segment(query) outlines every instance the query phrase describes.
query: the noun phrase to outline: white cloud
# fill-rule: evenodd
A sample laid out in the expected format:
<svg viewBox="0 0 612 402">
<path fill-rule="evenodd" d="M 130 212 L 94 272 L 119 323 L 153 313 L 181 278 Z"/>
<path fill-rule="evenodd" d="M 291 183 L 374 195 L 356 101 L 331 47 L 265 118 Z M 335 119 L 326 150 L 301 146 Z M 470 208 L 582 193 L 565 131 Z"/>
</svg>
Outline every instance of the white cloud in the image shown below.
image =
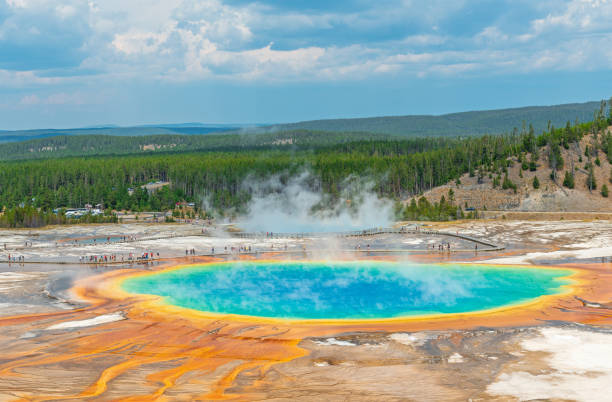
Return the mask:
<svg viewBox="0 0 612 402">
<path fill-rule="evenodd" d="M 28 1 L 26 0 L 6 0 L 6 2 L 9 7 L 18 8 L 26 8 L 28 5 Z"/>
<path fill-rule="evenodd" d="M 416 45 L 420 46 L 439 45 L 443 44 L 448 41 L 448 38 L 444 36 L 427 34 L 423 34 L 421 35 L 412 35 L 404 38 L 402 42 L 406 45 Z"/>
<path fill-rule="evenodd" d="M 307 71 L 312 71 L 318 61 L 325 53 L 325 49 L 318 47 L 313 47 L 290 50 L 273 50 L 271 44 L 262 48 L 237 52 L 218 52 L 211 54 L 209 59 L 212 64 L 218 67 L 226 67 L 231 69 L 235 69 L 244 77 L 256 78 L 266 74 L 282 72 L 283 75 L 290 76 Z M 202 62 L 206 62 L 205 58 Z"/>
<path fill-rule="evenodd" d="M 545 18 L 537 19 L 532 22 L 533 29 L 538 33 L 542 33 L 555 28 L 564 28 L 573 31 L 590 31 L 602 29 L 609 31 L 612 18 L 612 2 L 608 0 L 572 0 L 561 13 L 549 13 Z"/>
<path fill-rule="evenodd" d="M 79 105 L 87 103 L 85 97 L 80 93 L 66 93 L 62 92 L 62 93 L 51 94 L 45 99 L 45 103 L 51 105 Z"/>
<path fill-rule="evenodd" d="M 40 98 L 36 95 L 27 95 L 23 97 L 20 102 L 21 105 L 38 105 L 40 102 Z"/>
<path fill-rule="evenodd" d="M 125 33 L 115 35 L 112 44 L 116 50 L 127 55 L 134 55 L 151 54 L 156 52 L 167 53 L 163 51 L 160 52 L 160 48 L 165 44 L 166 44 L 170 36 L 176 29 L 177 22 L 171 22 L 160 32 L 129 31 Z"/>
<path fill-rule="evenodd" d="M 493 43 L 507 41 L 509 38 L 509 36 L 501 31 L 498 27 L 494 26 L 490 26 L 485 28 L 485 29 L 475 36 L 475 40 L 480 43 Z"/>
<path fill-rule="evenodd" d="M 496 74 L 553 70 L 586 71 L 612 68 L 612 53 L 609 44 L 612 39 L 612 0 L 573 0 L 560 4 L 551 2 L 549 11 L 532 20 L 512 21 L 513 33 L 489 21 L 474 36 L 449 34 L 447 26 L 455 15 L 465 12 L 465 7 L 475 7 L 468 1 L 449 2 L 438 0 L 426 3 L 409 0 L 393 0 L 359 10 L 333 11 L 286 11 L 258 2 L 240 6 L 217 0 L 87 0 L 67 0 L 60 3 L 50 0 L 5 0 L 13 15 L 0 24 L 0 41 L 24 31 L 44 39 L 47 35 L 44 24 L 35 25 L 38 32 L 27 31 L 34 25 L 27 23 L 32 15 L 40 15 L 64 29 L 79 21 L 87 26 L 74 34 L 83 36 L 76 49 L 84 55 L 75 68 L 97 72 L 95 77 L 180 80 L 225 79 L 277 81 L 282 80 L 311 80 L 362 79 L 371 74 L 423 76 L 434 75 Z M 52 78 L 38 71 L 13 71 L 0 69 L 0 86 L 27 84 L 42 85 L 61 83 L 67 80 L 89 80 L 92 76 Z M 378 32 L 393 24 L 407 21 L 415 27 L 415 32 L 404 36 L 362 41 L 359 32 Z M 328 32 L 332 35 L 341 26 L 356 37 L 338 44 L 319 39 Z M 293 42 L 283 41 L 283 34 L 296 36 Z M 62 31 L 57 40 L 63 40 L 67 32 Z"/>
<path fill-rule="evenodd" d="M 35 71 L 16 71 L 0 69 L 0 88 L 11 88 L 20 87 L 28 85 L 44 85 L 57 84 L 65 81 L 68 79 L 56 77 L 45 77 L 37 75 Z"/>
<path fill-rule="evenodd" d="M 70 18 L 76 15 L 78 10 L 74 7 L 70 5 L 60 5 L 55 8 L 57 14 L 61 19 L 65 19 Z"/>
<path fill-rule="evenodd" d="M 70 93 L 64 92 L 57 92 L 59 93 L 54 93 L 44 96 L 33 94 L 23 96 L 19 102 L 19 105 L 24 106 L 51 105 L 49 106 L 74 105 L 97 104 L 101 102 L 102 98 L 102 94 L 85 94 L 81 92 L 74 92 Z"/>
<path fill-rule="evenodd" d="M 280 50 L 271 45 L 253 48 L 248 45 L 255 39 L 253 32 L 269 21 L 271 26 L 278 28 L 281 23 L 291 26 L 290 30 L 309 29 L 331 29 L 336 23 L 351 24 L 360 29 L 393 20 L 399 15 L 405 16 L 416 10 L 414 2 L 406 1 L 392 13 L 381 8 L 372 8 L 363 13 L 335 13 L 323 12 L 319 14 L 290 12 L 282 16 L 275 10 L 259 5 L 249 6 L 248 12 L 213 1 L 208 3 L 207 12 L 202 16 L 202 8 L 190 2 L 185 2 L 167 15 L 178 41 L 171 43 L 177 57 L 182 57 L 182 66 L 174 64 L 170 74 L 159 73 L 171 78 L 181 69 L 189 74 L 183 77 L 189 79 L 216 76 L 243 79 L 357 79 L 369 74 L 391 74 L 406 73 L 420 76 L 434 74 L 454 75 L 477 71 L 491 71 L 495 73 L 552 69 L 559 70 L 609 68 L 611 63 L 605 52 L 600 52 L 599 61 L 587 61 L 596 47 L 571 39 L 562 44 L 541 39 L 543 22 L 533 21 L 528 32 L 512 35 L 493 25 L 485 28 L 470 40 L 453 45 L 447 36 L 431 33 L 411 35 L 396 43 L 375 43 L 365 46 L 357 44 L 342 46 L 307 46 Z M 171 34 L 166 20 L 165 29 L 146 33 L 116 35 L 113 43 L 118 50 L 128 54 L 137 53 L 161 56 L 168 53 L 167 45 Z M 554 24 L 564 20 L 570 28 L 578 19 L 582 28 L 592 23 L 602 8 L 608 10 L 610 2 L 577 0 L 570 3 L 556 15 L 550 13 L 543 21 Z M 425 19 L 437 22 L 447 15 L 461 8 L 464 4 L 456 4 L 442 12 L 441 4 L 432 4 L 428 6 L 432 13 L 421 13 Z M 172 18 L 185 15 L 185 4 L 191 12 L 190 26 L 184 27 Z M 421 48 L 422 52 L 404 51 L 414 47 Z M 445 48 L 427 49 L 442 44 Z M 271 13 L 273 18 L 266 18 L 265 12 Z"/>
</svg>

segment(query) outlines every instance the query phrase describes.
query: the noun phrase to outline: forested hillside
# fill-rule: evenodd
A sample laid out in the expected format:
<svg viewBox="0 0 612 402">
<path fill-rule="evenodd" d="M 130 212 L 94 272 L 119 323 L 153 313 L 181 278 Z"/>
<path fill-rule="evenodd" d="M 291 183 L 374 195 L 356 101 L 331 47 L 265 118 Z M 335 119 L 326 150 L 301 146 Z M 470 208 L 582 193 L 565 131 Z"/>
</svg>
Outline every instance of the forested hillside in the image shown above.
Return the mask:
<svg viewBox="0 0 612 402">
<path fill-rule="evenodd" d="M 72 135 L 97 135 L 130 136 L 165 135 L 179 134 L 188 135 L 199 135 L 234 131 L 240 128 L 236 126 L 216 126 L 193 123 L 184 125 L 158 125 L 131 127 L 103 127 L 87 128 L 65 129 L 44 129 L 24 130 L 4 131 L 0 130 L 0 143 L 24 141 L 33 139 Z"/>
<path fill-rule="evenodd" d="M 520 129 L 524 122 L 531 123 L 537 133 L 548 128 L 549 123 L 556 126 L 565 125 L 566 121 L 592 121 L 594 112 L 599 108 L 599 102 L 589 102 L 587 103 L 529 107 L 483 111 L 477 111 L 447 114 L 436 116 L 432 115 L 394 116 L 351 119 L 339 119 L 310 121 L 274 126 L 279 130 L 300 129 L 341 132 L 352 131 L 365 131 L 375 133 L 382 133 L 406 136 L 463 136 L 510 133 L 516 128 Z"/>
<path fill-rule="evenodd" d="M 456 139 L 380 140 L 370 139 L 334 144 L 321 143 L 322 136 L 314 136 L 312 144 L 286 148 L 292 144 L 279 144 L 275 147 L 233 149 L 202 152 L 170 153 L 143 155 L 77 157 L 0 162 L 0 204 L 9 211 L 21 204 L 30 205 L 44 212 L 59 207 L 81 207 L 86 204 L 102 203 L 106 208 L 140 210 L 165 210 L 173 208 L 177 201 L 190 201 L 221 213 L 244 210 L 252 195 L 246 183 L 256 183 L 275 174 L 285 181 L 303 171 L 311 172 L 310 188 L 328 195 L 329 202 L 336 201 L 349 177 L 367 178 L 375 183 L 374 190 L 378 195 L 399 201 L 460 178 L 464 174 L 495 177 L 499 186 L 510 190 L 515 186 L 507 177 L 507 169 L 517 160 L 528 169 L 552 169 L 552 174 L 563 167 L 562 148 L 569 149 L 587 135 L 591 136 L 589 152 L 600 151 L 612 160 L 612 134 L 606 130 L 612 120 L 603 103 L 594 122 L 571 125 L 568 121 L 563 128 L 553 128 L 537 136 L 533 127 L 509 135 Z M 437 211 L 437 219 L 447 219 L 458 211 L 459 205 L 445 210 L 438 206 L 424 203 L 410 207 L 408 215 L 426 210 Z M 171 183 L 156 192 L 148 192 L 139 185 L 158 180 Z M 548 166 L 543 167 L 539 157 L 545 152 Z"/>
<path fill-rule="evenodd" d="M 301 149 L 341 144 L 349 142 L 377 139 L 379 140 L 396 138 L 392 136 L 360 132 L 344 133 L 316 132 L 304 130 L 293 130 L 266 134 L 224 135 L 209 135 L 203 136 L 181 135 L 122 136 L 96 135 L 59 136 L 0 145 L 0 159 L 5 160 L 52 158 L 75 156 L 93 156 L 112 155 L 190 152 L 197 151 L 236 151 L 278 149 Z M 423 147 L 430 147 L 438 141 L 421 140 L 411 142 L 419 151 Z"/>
<path fill-rule="evenodd" d="M 467 112 L 439 115 L 414 115 L 305 121 L 296 123 L 262 126 L 220 125 L 209 125 L 198 123 L 168 124 L 128 127 L 118 127 L 114 126 L 70 129 L 42 129 L 34 130 L 0 131 L 0 143 L 15 142 L 61 136 L 142 136 L 175 135 L 245 134 L 279 132 L 292 132 L 299 130 L 318 132 L 355 133 L 362 132 L 408 137 L 439 136 L 474 136 L 486 134 L 494 134 L 511 133 L 515 128 L 520 130 L 524 122 L 531 123 L 537 133 L 548 128 L 549 123 L 556 126 L 564 125 L 567 120 L 584 122 L 593 120 L 593 114 L 599 107 L 599 102 L 578 103 L 552 106 L 538 106 L 518 108 Z"/>
<path fill-rule="evenodd" d="M 114 155 L 206 151 L 236 151 L 278 149 L 294 151 L 361 141 L 405 139 L 414 139 L 410 146 L 421 144 L 411 152 L 442 146 L 440 137 L 450 138 L 443 146 L 451 144 L 456 138 L 485 133 L 498 133 L 503 128 L 509 136 L 517 136 L 519 132 L 527 130 L 524 122 L 528 121 L 533 132 L 549 131 L 552 126 L 564 125 L 569 121 L 575 124 L 581 121 L 591 121 L 602 104 L 587 103 L 580 104 L 462 113 L 440 116 L 413 116 L 309 122 L 283 126 L 269 131 L 198 135 L 165 134 L 161 135 L 107 135 L 105 129 L 91 129 L 87 135 L 73 135 L 76 131 L 69 135 L 57 135 L 25 141 L 0 144 L 0 159 L 6 160 L 50 158 L 75 156 Z M 202 127 L 196 128 L 180 126 L 167 128 L 163 126 L 150 129 L 175 130 L 202 130 Z M 432 144 L 419 138 L 437 138 Z M 123 133 L 135 133 L 138 129 L 125 129 Z M 402 127 L 411 129 L 406 132 Z"/>
</svg>

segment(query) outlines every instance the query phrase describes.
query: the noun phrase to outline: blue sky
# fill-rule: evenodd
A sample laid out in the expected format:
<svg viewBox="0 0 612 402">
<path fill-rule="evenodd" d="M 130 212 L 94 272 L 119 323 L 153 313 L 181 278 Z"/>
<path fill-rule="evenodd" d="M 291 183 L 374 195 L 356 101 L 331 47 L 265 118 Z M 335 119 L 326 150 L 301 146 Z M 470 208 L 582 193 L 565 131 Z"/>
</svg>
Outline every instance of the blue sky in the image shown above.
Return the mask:
<svg viewBox="0 0 612 402">
<path fill-rule="evenodd" d="M 101 124 L 133 124 L 183 122 L 230 123 L 272 123 L 324 118 L 414 114 L 437 114 L 467 110 L 589 101 L 612 96 L 612 0 L 507 0 L 377 0 L 264 0 L 260 1 L 238 0 L 0 0 L 0 129 L 87 126 Z"/>
</svg>

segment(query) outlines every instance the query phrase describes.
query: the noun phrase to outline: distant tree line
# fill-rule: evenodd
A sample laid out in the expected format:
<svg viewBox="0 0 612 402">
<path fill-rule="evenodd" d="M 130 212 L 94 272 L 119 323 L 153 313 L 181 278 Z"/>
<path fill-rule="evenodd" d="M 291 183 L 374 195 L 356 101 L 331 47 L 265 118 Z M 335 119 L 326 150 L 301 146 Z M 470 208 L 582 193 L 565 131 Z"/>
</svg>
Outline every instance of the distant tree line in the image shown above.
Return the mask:
<svg viewBox="0 0 612 402">
<path fill-rule="evenodd" d="M 26 205 L 6 209 L 0 217 L 0 227 L 5 228 L 30 228 L 43 227 L 49 225 L 76 224 L 77 223 L 117 223 L 117 219 L 116 215 L 96 215 L 86 214 L 79 218 L 70 218 L 66 217 L 64 211 L 60 211 L 54 212 L 50 210 L 40 208 L 36 208 L 31 205 Z"/>
<path fill-rule="evenodd" d="M 220 144 L 218 149 L 195 152 L 178 152 L 106 156 L 86 156 L 0 162 L 0 206 L 6 207 L 2 222 L 19 222 L 24 225 L 56 222 L 49 212 L 56 208 L 82 207 L 86 204 L 102 204 L 109 209 L 127 209 L 135 211 L 172 209 L 180 201 L 195 202 L 197 210 L 205 205 L 207 210 L 244 212 L 252 196 L 252 186 L 244 186 L 246 182 L 256 183 L 275 174 L 285 181 L 306 170 L 314 177 L 308 184 L 311 190 L 325 193 L 330 203 L 336 202 L 341 196 L 344 184 L 350 176 L 366 177 L 374 182 L 374 190 L 379 196 L 397 200 L 416 196 L 434 187 L 458 180 L 465 173 L 482 178 L 487 175 L 493 178 L 493 183 L 507 189 L 517 188 L 507 177 L 508 167 L 517 159 L 524 169 L 536 170 L 542 152 L 548 153 L 548 162 L 553 173 L 563 168 L 564 163 L 560 149 L 573 147 L 587 134 L 593 134 L 587 160 L 597 164 L 594 155 L 601 149 L 612 162 L 612 135 L 604 129 L 612 123 L 612 116 L 606 112 L 606 105 L 603 101 L 592 122 L 568 124 L 560 128 L 551 127 L 538 135 L 527 125 L 506 135 L 463 138 L 435 138 L 402 140 L 395 138 L 337 136 L 325 139 L 321 133 L 294 132 L 293 137 L 277 133 L 241 144 L 231 135 L 216 136 Z M 448 199 L 433 205 L 421 199 L 398 213 L 406 217 L 426 216 L 441 219 L 461 217 L 462 209 Z M 153 192 L 140 187 L 150 181 L 169 181 L 170 185 Z M 21 204 L 29 212 L 14 209 Z M 137 141 L 127 137 L 117 137 L 126 141 Z M 87 149 L 96 145 L 82 145 Z M 177 138 L 165 138 L 171 142 Z"/>
</svg>

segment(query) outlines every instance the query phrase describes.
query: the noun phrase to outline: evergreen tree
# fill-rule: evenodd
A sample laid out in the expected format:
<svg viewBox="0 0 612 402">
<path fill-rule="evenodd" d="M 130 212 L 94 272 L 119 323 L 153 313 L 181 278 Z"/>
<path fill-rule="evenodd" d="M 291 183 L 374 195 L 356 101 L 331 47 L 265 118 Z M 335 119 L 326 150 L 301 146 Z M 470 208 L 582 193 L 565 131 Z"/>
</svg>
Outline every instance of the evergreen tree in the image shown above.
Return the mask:
<svg viewBox="0 0 612 402">
<path fill-rule="evenodd" d="M 597 188 L 596 180 L 594 174 L 593 166 L 589 163 L 588 170 L 588 175 L 586 184 L 589 191 L 591 191 Z"/>
<path fill-rule="evenodd" d="M 517 188 L 516 184 L 513 183 L 509 178 L 507 173 L 506 173 L 503 180 L 502 185 L 502 189 L 513 189 L 516 193 Z"/>
<path fill-rule="evenodd" d="M 563 184 L 564 186 L 569 188 L 572 189 L 575 187 L 574 176 L 572 172 L 566 170 L 564 180 L 563 179 Z"/>
</svg>

